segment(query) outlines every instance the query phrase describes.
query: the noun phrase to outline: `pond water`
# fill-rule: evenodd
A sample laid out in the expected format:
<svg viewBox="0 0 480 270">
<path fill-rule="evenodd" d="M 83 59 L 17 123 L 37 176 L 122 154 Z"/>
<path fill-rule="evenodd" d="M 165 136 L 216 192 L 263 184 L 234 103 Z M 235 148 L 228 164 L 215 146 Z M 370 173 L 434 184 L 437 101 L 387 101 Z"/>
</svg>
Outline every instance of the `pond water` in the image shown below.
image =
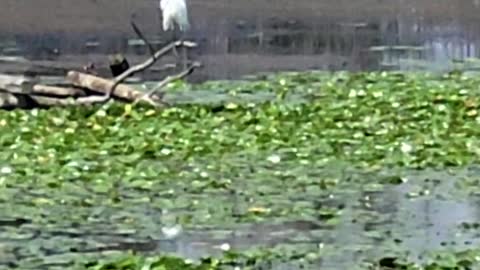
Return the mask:
<svg viewBox="0 0 480 270">
<path fill-rule="evenodd" d="M 410 1 L 376 1 L 384 10 L 376 10 L 368 0 L 359 1 L 359 5 L 350 7 L 341 1 L 341 8 L 335 9 L 321 1 L 300 1 L 298 7 L 288 5 L 278 13 L 279 7 L 262 5 L 263 0 L 250 7 L 243 5 L 237 7 L 231 2 L 220 4 L 213 0 L 191 3 L 193 28 L 185 36 L 197 42 L 200 46 L 189 56 L 204 63 L 204 68 L 193 75 L 195 80 L 238 78 L 243 75 L 266 71 L 318 69 L 331 70 L 365 70 L 392 69 L 409 70 L 414 69 L 442 71 L 454 68 L 477 69 L 480 65 L 475 61 L 465 61 L 479 57 L 480 32 L 477 26 L 480 22 L 472 13 L 478 12 L 478 1 L 459 1 L 457 6 L 442 2 L 428 4 L 428 0 L 417 3 Z M 67 21 L 63 27 L 52 22 L 44 22 L 45 27 L 35 25 L 36 32 L 24 30 L 20 24 L 0 31 L 0 53 L 7 55 L 24 55 L 37 60 L 46 59 L 77 63 L 78 67 L 90 61 L 96 62 L 99 67 L 107 65 L 105 54 L 117 52 L 128 54 L 131 61 L 136 62 L 148 56 L 147 48 L 137 42 L 127 23 L 116 18 L 100 20 L 94 10 L 84 14 L 80 11 L 68 15 L 74 17 Z M 127 1 L 123 10 L 121 5 L 115 8 L 125 16 L 135 15 L 135 19 L 145 30 L 150 40 L 159 46 L 168 41 L 169 36 L 159 31 L 158 11 L 151 7 L 146 11 L 151 2 L 139 1 L 137 8 Z M 73 19 L 88 19 L 87 25 L 97 22 L 102 29 L 82 28 L 80 24 L 73 24 Z M 105 1 L 95 1 L 82 8 L 86 10 L 110 8 Z M 59 23 L 65 21 L 65 6 L 58 7 Z M 22 12 L 13 1 L 8 6 L 12 12 Z M 143 75 L 155 80 L 162 73 L 155 72 Z M 364 13 L 370 9 L 374 10 L 370 17 L 355 16 Z M 256 9 L 265 9 L 265 14 L 259 15 Z M 68 31 L 68 24 L 78 31 Z M 288 7 L 293 11 L 288 13 Z"/>
<path fill-rule="evenodd" d="M 443 250 L 462 250 L 480 244 L 480 238 L 478 233 L 479 201 L 475 194 L 460 188 L 467 179 L 477 179 L 479 168 L 461 169 L 449 173 L 431 170 L 403 172 L 401 184 L 387 184 L 395 173 L 389 172 L 366 173 L 336 167 L 307 173 L 318 175 L 319 179 L 338 178 L 340 185 L 329 192 L 311 192 L 318 183 L 312 179 L 310 183 L 303 183 L 304 194 L 297 193 L 299 183 L 286 184 L 288 191 L 280 194 L 279 187 L 262 185 L 258 188 L 264 190 L 263 195 L 252 189 L 254 184 L 242 183 L 235 184 L 237 195 L 176 190 L 172 193 L 147 192 L 137 189 L 116 187 L 117 203 L 109 203 L 111 191 L 93 191 L 84 183 L 71 183 L 60 191 L 27 190 L 19 186 L 4 189 L 0 206 L 3 214 L 0 220 L 0 266 L 17 267 L 24 269 L 60 269 L 71 264 L 80 254 L 84 258 L 101 256 L 129 250 L 145 253 L 165 252 L 184 256 L 195 260 L 208 255 L 220 255 L 226 245 L 235 250 L 246 250 L 253 247 L 281 247 L 302 254 L 308 252 L 319 257 L 304 264 L 280 263 L 267 269 L 344 269 L 353 269 L 387 255 L 407 257 L 411 261 L 422 262 L 428 253 Z M 245 206 L 250 196 L 258 196 L 254 199 L 281 205 L 288 204 L 298 208 L 309 207 L 321 213 L 316 220 L 302 218 L 301 214 L 295 219 L 255 222 L 235 221 L 235 212 Z M 190 214 L 205 216 L 205 225 L 189 224 L 174 235 L 165 235 L 165 229 L 175 225 L 175 215 L 189 215 L 189 201 L 206 202 L 217 214 L 205 209 Z M 162 208 L 166 199 L 178 202 L 177 210 L 166 211 Z M 208 215 L 221 215 L 224 222 L 215 222 L 208 226 Z M 50 204 L 46 207 L 37 208 L 46 200 L 63 199 L 66 203 Z"/>
<path fill-rule="evenodd" d="M 374 185 L 389 174 L 372 174 L 335 168 L 327 178 L 340 178 L 339 185 L 327 192 L 318 192 L 318 187 L 326 176 L 323 168 L 303 171 L 302 175 L 310 175 L 307 182 L 281 183 L 265 180 L 265 186 L 259 186 L 259 181 L 243 185 L 240 176 L 231 193 L 197 193 L 191 186 L 157 186 L 149 191 L 138 187 L 112 187 L 107 190 L 96 190 L 81 181 L 64 183 L 61 189 L 31 190 L 29 185 L 5 187 L 0 195 L 0 268 L 43 269 L 63 269 L 78 256 L 98 256 L 119 251 L 132 250 L 148 253 L 170 252 L 194 259 L 207 255 L 220 254 L 222 245 L 241 250 L 257 246 L 281 246 L 293 251 L 303 251 L 318 255 L 305 269 L 350 269 L 389 254 L 406 254 L 411 260 L 421 262 L 428 252 L 443 250 L 460 250 L 480 244 L 480 236 L 477 229 L 480 212 L 478 195 L 460 188 L 466 180 L 478 177 L 479 168 L 459 169 L 453 173 L 431 170 L 402 172 L 404 183 Z M 268 71 L 317 69 L 332 70 L 422 70 L 443 71 L 455 68 L 477 70 L 480 66 L 476 59 L 480 56 L 480 20 L 445 17 L 423 17 L 412 5 L 405 14 L 351 19 L 347 16 L 314 20 L 293 14 L 289 17 L 222 18 L 217 25 L 201 22 L 187 35 L 200 45 L 190 56 L 204 63 L 204 68 L 195 73 L 192 79 L 196 81 L 211 79 L 231 79 L 254 73 Z M 144 47 L 133 45 L 131 32 L 102 35 L 98 32 L 43 32 L 33 33 L 5 31 L 1 33 L 0 52 L 5 56 L 24 56 L 35 61 L 52 61 L 80 67 L 88 61 L 97 61 L 104 67 L 105 54 L 122 52 L 135 62 L 148 55 Z M 237 220 L 236 212 L 245 212 L 247 202 L 254 200 L 269 202 L 280 207 L 287 205 L 319 212 L 316 220 L 305 219 L 299 210 L 298 219 L 264 221 Z M 182 215 L 209 222 L 209 216 L 220 216 L 223 220 L 215 220 L 211 226 L 194 224 L 184 227 L 177 237 L 167 238 L 163 231 L 175 223 L 175 217 Z M 183 93 L 167 97 L 175 101 L 200 103 L 204 100 L 221 100 L 225 95 L 196 91 L 195 96 L 187 96 Z M 12 71 L 18 68 L 10 62 L 1 62 L 0 71 Z M 267 269 L 300 269 L 300 265 L 280 264 Z M 158 71 L 143 74 L 145 79 L 159 78 Z M 149 37 L 162 43 L 162 37 L 150 30 Z M 177 205 L 178 209 L 166 211 L 161 205 Z M 251 97 L 260 100 L 271 98 L 257 93 Z M 112 191 L 119 200 L 115 203 L 110 202 Z M 246 160 L 240 160 L 239 165 L 254 166 Z M 194 202 L 203 203 L 208 209 L 198 208 Z M 471 0 L 473 9 L 479 4 Z"/>
</svg>

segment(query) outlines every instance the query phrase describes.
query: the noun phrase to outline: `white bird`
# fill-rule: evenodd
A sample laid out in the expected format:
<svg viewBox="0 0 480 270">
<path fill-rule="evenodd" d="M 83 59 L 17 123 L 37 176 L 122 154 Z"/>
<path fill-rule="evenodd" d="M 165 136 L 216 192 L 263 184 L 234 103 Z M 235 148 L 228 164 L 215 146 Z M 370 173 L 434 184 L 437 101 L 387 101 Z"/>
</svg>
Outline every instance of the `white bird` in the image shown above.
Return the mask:
<svg viewBox="0 0 480 270">
<path fill-rule="evenodd" d="M 190 28 L 186 0 L 160 0 L 160 9 L 162 13 L 163 25 L 163 30 L 166 31 L 172 30 L 174 40 L 176 40 L 175 24 L 182 33 L 186 31 Z M 188 62 L 186 48 L 183 48 L 183 57 L 184 63 L 183 65 L 185 69 Z M 178 60 L 178 55 L 174 48 L 174 53 L 176 54 Z"/>
<path fill-rule="evenodd" d="M 190 26 L 188 18 L 187 6 L 185 0 L 160 0 L 160 8 L 162 12 L 163 22 L 163 30 L 165 31 L 174 30 L 176 24 L 180 31 L 184 32 L 188 30 Z"/>
</svg>

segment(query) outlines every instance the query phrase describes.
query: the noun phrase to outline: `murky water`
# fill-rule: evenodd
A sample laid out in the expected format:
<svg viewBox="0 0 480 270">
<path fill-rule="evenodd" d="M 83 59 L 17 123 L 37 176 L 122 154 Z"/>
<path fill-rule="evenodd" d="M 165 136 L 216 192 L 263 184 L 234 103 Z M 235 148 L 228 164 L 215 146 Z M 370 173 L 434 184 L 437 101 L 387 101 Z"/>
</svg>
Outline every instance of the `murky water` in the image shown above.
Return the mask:
<svg viewBox="0 0 480 270">
<path fill-rule="evenodd" d="M 477 1 L 462 1 L 461 5 L 447 9 L 444 16 L 428 17 L 419 11 L 421 4 L 405 2 L 401 13 L 395 14 L 393 4 L 391 12 L 361 19 L 348 13 L 314 17 L 299 13 L 292 13 L 287 17 L 280 17 L 275 14 L 259 16 L 253 12 L 250 18 L 244 10 L 237 16 L 227 17 L 228 13 L 215 19 L 198 3 L 192 3 L 194 27 L 186 36 L 199 43 L 199 47 L 190 56 L 204 63 L 205 67 L 194 75 L 195 80 L 237 78 L 242 75 L 265 71 L 318 69 L 333 70 L 424 69 L 438 71 L 443 71 L 459 67 L 458 63 L 479 56 L 480 32 L 477 26 L 480 20 L 451 17 L 452 9 L 461 15 L 462 7 L 468 15 L 479 7 Z M 31 59 L 42 60 L 48 59 L 75 63 L 80 66 L 90 61 L 97 62 L 98 66 L 106 66 L 106 58 L 101 55 L 117 52 L 121 52 L 129 55 L 131 61 L 136 62 L 147 56 L 148 52 L 144 46 L 139 45 L 129 28 L 123 31 L 103 32 L 75 32 L 61 31 L 30 33 L 1 33 L 0 53 L 4 55 L 25 55 Z M 164 44 L 168 38 L 157 30 L 152 30 L 151 24 L 147 29 L 149 38 L 158 45 Z M 157 12 L 150 11 L 146 20 L 136 14 L 140 22 L 146 21 L 158 26 Z M 163 73 L 155 72 L 143 75 L 151 79 L 158 78 Z M 460 65 L 467 69 L 478 69 L 480 63 Z M 215 4 L 220 15 L 227 6 Z M 441 9 L 432 4 L 431 10 Z M 358 12 L 362 12 L 369 7 L 364 7 Z M 312 4 L 312 9 L 317 6 Z"/>
<path fill-rule="evenodd" d="M 379 259 L 386 254 L 406 254 L 411 261 L 422 262 L 429 253 L 441 250 L 454 250 L 459 251 L 480 244 L 479 232 L 474 229 L 465 229 L 470 224 L 476 224 L 480 218 L 479 201 L 476 197 L 464 196 L 456 198 L 458 190 L 452 189 L 452 185 L 465 177 L 471 177 L 477 175 L 466 170 L 458 172 L 453 176 L 444 172 L 427 170 L 419 172 L 406 173 L 405 184 L 387 186 L 379 190 L 358 187 L 352 188 L 352 183 L 346 184 L 344 189 L 340 188 L 326 197 L 306 198 L 307 201 L 313 200 L 322 205 L 326 204 L 341 209 L 342 215 L 337 225 L 327 225 L 319 221 L 299 220 L 274 224 L 264 223 L 242 226 L 229 230 L 213 231 L 209 232 L 192 230 L 181 235 L 169 250 L 187 257 L 197 259 L 203 255 L 219 253 L 218 248 L 221 244 L 228 243 L 232 248 L 241 250 L 255 246 L 274 246 L 280 244 L 295 246 L 307 245 L 323 255 L 312 269 L 354 269 L 367 260 Z M 345 174 L 344 177 L 362 177 Z"/>
<path fill-rule="evenodd" d="M 157 203 L 138 200 L 140 192 L 132 190 L 120 191 L 120 195 L 126 203 L 119 205 L 100 204 L 95 207 L 67 207 L 60 205 L 52 205 L 47 209 L 39 209 L 41 220 L 22 219 L 22 212 L 26 202 L 33 201 L 45 195 L 34 191 L 7 188 L 5 192 L 21 193 L 16 216 L 6 215 L 0 221 L 0 266 L 19 266 L 23 269 L 59 269 L 72 263 L 75 256 L 97 256 L 118 251 L 133 250 L 144 253 L 166 252 L 184 256 L 195 260 L 208 255 L 222 254 L 221 248 L 226 245 L 235 250 L 245 250 L 254 247 L 274 247 L 280 245 L 296 250 L 307 249 L 319 255 L 318 259 L 307 265 L 305 269 L 353 269 L 363 263 L 375 260 L 387 255 L 405 255 L 412 261 L 422 262 L 428 253 L 441 250 L 462 250 L 480 244 L 480 236 L 475 226 L 480 218 L 478 196 L 455 186 L 470 177 L 478 177 L 478 169 L 470 170 L 457 170 L 452 174 L 431 170 L 403 173 L 406 182 L 402 184 L 379 186 L 358 186 L 356 178 L 383 178 L 382 174 L 351 172 L 339 172 L 343 177 L 340 185 L 331 192 L 314 196 L 280 195 L 291 203 L 314 203 L 322 210 L 325 206 L 341 211 L 336 223 L 329 223 L 325 220 L 305 220 L 300 217 L 296 220 L 253 223 L 242 222 L 234 225 L 220 225 L 213 227 L 187 226 L 177 234 L 169 237 L 162 228 L 167 225 L 168 215 L 176 215 L 175 211 L 168 213 L 159 208 Z M 233 196 L 218 194 L 198 195 L 185 193 L 187 200 L 202 199 L 206 196 L 211 200 L 224 204 L 227 208 L 235 206 Z M 103 197 L 99 194 L 83 194 L 73 191 L 71 195 L 66 195 L 69 199 Z M 299 265 L 282 264 L 267 269 L 298 269 Z M 132 228 L 121 228 L 128 218 L 136 219 Z M 58 220 L 60 216 L 67 216 L 74 210 L 76 220 Z M 277 200 L 271 194 L 262 200 Z M 179 210 L 178 215 L 185 214 L 184 210 Z M 8 214 L 13 211 L 4 209 Z"/>
</svg>

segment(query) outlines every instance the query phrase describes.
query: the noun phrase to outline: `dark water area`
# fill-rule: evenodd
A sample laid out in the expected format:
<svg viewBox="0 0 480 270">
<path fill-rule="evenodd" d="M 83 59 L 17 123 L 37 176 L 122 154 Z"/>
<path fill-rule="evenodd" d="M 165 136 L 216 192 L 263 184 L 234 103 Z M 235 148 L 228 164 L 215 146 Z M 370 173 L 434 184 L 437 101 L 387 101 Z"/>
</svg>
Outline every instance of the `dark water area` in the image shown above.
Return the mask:
<svg viewBox="0 0 480 270">
<path fill-rule="evenodd" d="M 315 18 L 293 13 L 288 16 L 281 17 L 273 15 L 254 16 L 220 17 L 216 20 L 209 15 L 196 14 L 192 20 L 192 29 L 185 36 L 198 43 L 199 47 L 189 56 L 193 59 L 200 60 L 205 66 L 193 76 L 196 80 L 219 79 L 234 79 L 246 74 L 269 71 L 318 69 L 327 70 L 424 70 L 443 71 L 450 70 L 466 60 L 479 57 L 480 32 L 478 27 L 480 20 L 465 20 L 448 16 L 426 17 L 417 11 L 417 7 L 411 4 L 400 14 L 388 14 L 362 18 L 343 16 L 330 17 L 320 16 Z M 90 61 L 97 62 L 97 66 L 105 66 L 105 55 L 119 52 L 127 55 L 134 63 L 148 56 L 148 51 L 144 45 L 140 44 L 131 30 L 127 27 L 122 31 L 90 31 L 82 32 L 56 31 L 32 33 L 0 33 L 0 51 L 3 55 L 14 56 L 24 56 L 33 60 L 51 60 L 77 62 L 84 64 Z M 157 47 L 168 42 L 170 36 L 160 31 L 160 21 L 157 17 L 154 24 L 158 30 L 154 31 L 148 26 L 147 36 Z M 159 73 L 145 74 L 144 79 L 158 79 Z M 478 69 L 476 64 L 463 64 L 462 69 Z M 145 25 L 141 17 L 137 14 L 141 25 Z M 479 4 L 471 1 L 474 8 Z"/>
<path fill-rule="evenodd" d="M 479 246 L 478 221 L 480 217 L 478 196 L 459 187 L 467 179 L 477 179 L 478 168 L 460 169 L 453 174 L 432 170 L 403 172 L 404 184 L 388 185 L 379 188 L 374 185 L 358 185 L 346 179 L 351 178 L 365 178 L 374 177 L 376 182 L 392 172 L 376 174 L 369 173 L 332 171 L 332 176 L 336 174 L 343 175 L 342 184 L 327 194 L 310 194 L 302 195 L 289 192 L 282 195 L 268 194 L 261 200 L 286 201 L 294 205 L 314 205 L 319 212 L 329 208 L 339 213 L 335 223 L 310 219 L 282 220 L 206 226 L 189 225 L 182 228 L 174 235 L 165 234 L 175 223 L 172 216 L 185 214 L 186 209 L 167 211 L 158 207 L 158 200 L 166 199 L 158 196 L 151 202 L 137 200 L 141 194 L 136 190 L 121 190 L 118 195 L 122 198 L 121 206 L 104 203 L 89 207 L 67 207 L 63 205 L 52 205 L 47 209 L 36 209 L 48 224 L 22 218 L 20 214 L 30 209 L 29 203 L 40 199 L 47 194 L 35 191 L 26 191 L 16 187 L 6 188 L 5 194 L 23 194 L 14 201 L 3 205 L 4 216 L 0 220 L 0 269 L 7 266 L 22 269 L 62 269 L 73 264 L 76 258 L 100 257 L 130 250 L 145 254 L 170 253 L 194 260 L 207 256 L 216 256 L 222 254 L 222 249 L 247 250 L 253 247 L 283 247 L 287 249 L 312 253 L 318 255 L 307 266 L 285 263 L 267 267 L 271 269 L 353 269 L 386 256 L 401 256 L 418 263 L 424 262 L 430 252 L 447 251 L 458 251 Z M 230 194 L 185 194 L 181 194 L 187 200 L 210 200 L 223 204 L 225 208 L 232 211 L 239 206 Z M 102 193 L 87 194 L 71 193 L 72 198 L 101 197 L 101 201 L 105 199 Z M 59 219 L 54 216 L 68 216 L 73 212 L 82 219 Z M 17 210 L 10 209 L 7 205 L 17 205 Z M 130 224 L 127 219 L 135 219 L 138 223 Z"/>
</svg>

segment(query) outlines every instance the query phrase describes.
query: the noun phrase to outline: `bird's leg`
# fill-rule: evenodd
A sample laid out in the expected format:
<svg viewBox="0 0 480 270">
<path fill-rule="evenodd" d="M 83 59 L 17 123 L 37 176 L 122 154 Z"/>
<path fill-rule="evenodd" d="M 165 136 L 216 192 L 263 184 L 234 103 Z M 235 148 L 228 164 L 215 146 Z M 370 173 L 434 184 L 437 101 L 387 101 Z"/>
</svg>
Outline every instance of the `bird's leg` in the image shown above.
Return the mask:
<svg viewBox="0 0 480 270">
<path fill-rule="evenodd" d="M 186 69 L 188 68 L 188 52 L 186 47 L 184 47 L 182 48 L 183 54 L 183 68 Z"/>
<path fill-rule="evenodd" d="M 175 56 L 177 60 L 177 65 L 178 63 L 179 54 L 178 54 L 176 46 L 174 46 L 173 49 L 173 53 Z M 173 42 L 176 42 L 177 40 L 176 33 L 175 29 L 171 31 L 174 31 L 172 32 Z"/>
<path fill-rule="evenodd" d="M 187 69 L 188 65 L 188 51 L 186 47 L 184 46 L 182 46 L 182 57 L 183 65 L 183 69 Z M 182 35 L 182 37 L 180 41 L 182 41 L 182 43 L 184 39 Z"/>
<path fill-rule="evenodd" d="M 185 46 L 183 46 L 183 68 L 186 69 L 188 68 L 188 52 L 189 52 L 187 47 Z M 182 41 L 184 41 L 184 36 L 182 36 Z"/>
</svg>

